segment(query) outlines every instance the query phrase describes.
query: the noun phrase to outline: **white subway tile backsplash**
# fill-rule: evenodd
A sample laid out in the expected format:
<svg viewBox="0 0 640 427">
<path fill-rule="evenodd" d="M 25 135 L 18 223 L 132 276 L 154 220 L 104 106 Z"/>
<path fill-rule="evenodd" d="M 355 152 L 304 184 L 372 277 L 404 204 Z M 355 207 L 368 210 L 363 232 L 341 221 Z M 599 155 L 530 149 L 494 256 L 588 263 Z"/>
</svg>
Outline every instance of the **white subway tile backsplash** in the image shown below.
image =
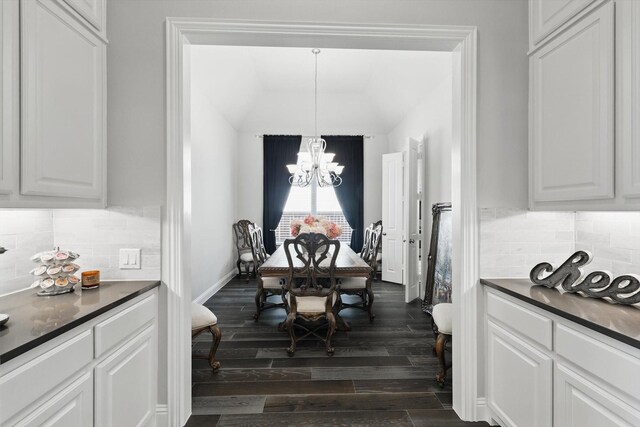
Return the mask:
<svg viewBox="0 0 640 427">
<path fill-rule="evenodd" d="M 481 240 L 480 249 L 481 277 L 503 277 L 526 278 L 534 265 L 543 262 L 559 263 L 565 260 L 572 252 L 574 248 L 575 224 L 574 214 L 567 212 L 531 212 L 523 210 L 497 208 L 499 209 L 481 209 L 480 216 L 481 220 L 480 229 Z"/>
<path fill-rule="evenodd" d="M 20 209 L 10 210 L 0 210 L 0 244 L 9 250 L 0 257 L 0 295 L 30 286 L 32 280 L 28 273 L 33 267 L 30 257 L 37 252 L 51 249 L 55 246 L 78 252 L 81 256 L 78 261 L 82 271 L 90 269 L 100 269 L 102 280 L 129 279 L 160 279 L 161 212 L 159 207 L 112 207 L 102 210 L 93 209 L 31 210 Z M 119 248 L 138 247 L 142 250 L 141 270 L 118 270 Z"/>
<path fill-rule="evenodd" d="M 531 268 L 537 263 L 546 262 L 557 265 L 564 261 L 576 250 L 587 250 L 593 254 L 593 261 L 584 268 L 587 273 L 596 270 L 605 270 L 615 275 L 628 274 L 640 274 L 640 212 L 531 212 L 512 209 L 482 209 L 480 214 L 481 222 L 481 275 L 485 277 L 527 277 Z"/>
</svg>

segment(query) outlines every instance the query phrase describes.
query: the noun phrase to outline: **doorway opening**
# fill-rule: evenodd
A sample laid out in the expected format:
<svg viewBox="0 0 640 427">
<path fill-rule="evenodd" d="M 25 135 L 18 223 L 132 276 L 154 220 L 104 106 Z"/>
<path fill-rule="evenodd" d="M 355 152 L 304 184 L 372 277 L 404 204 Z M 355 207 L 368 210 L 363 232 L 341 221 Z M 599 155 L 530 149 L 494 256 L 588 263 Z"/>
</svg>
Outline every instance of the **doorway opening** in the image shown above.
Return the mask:
<svg viewBox="0 0 640 427">
<path fill-rule="evenodd" d="M 167 27 L 168 129 L 168 202 L 163 247 L 163 279 L 168 287 L 168 353 L 169 387 L 168 410 L 170 423 L 183 424 L 191 413 L 190 366 L 191 355 L 188 330 L 191 293 L 188 265 L 191 238 L 190 111 L 188 68 L 189 64 L 189 46 L 198 44 L 262 46 L 291 46 L 378 49 L 450 51 L 454 53 L 454 105 L 452 201 L 454 205 L 454 276 L 458 279 L 454 288 L 454 345 L 457 349 L 453 359 L 454 384 L 453 407 L 462 419 L 473 420 L 482 415 L 477 396 L 476 318 L 477 250 L 477 222 L 475 176 L 475 120 L 476 28 L 413 27 L 324 25 L 304 24 L 236 23 L 169 18 Z"/>
</svg>

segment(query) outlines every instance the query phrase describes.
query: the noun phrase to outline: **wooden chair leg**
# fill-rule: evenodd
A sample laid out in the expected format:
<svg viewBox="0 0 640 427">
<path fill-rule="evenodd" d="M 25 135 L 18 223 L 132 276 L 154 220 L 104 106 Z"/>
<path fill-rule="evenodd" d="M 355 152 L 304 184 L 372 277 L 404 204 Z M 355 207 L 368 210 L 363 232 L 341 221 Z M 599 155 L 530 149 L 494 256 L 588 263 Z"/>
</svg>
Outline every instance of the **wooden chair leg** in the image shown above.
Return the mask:
<svg viewBox="0 0 640 427">
<path fill-rule="evenodd" d="M 448 339 L 448 335 L 439 333 L 436 341 L 435 350 L 439 361 L 440 369 L 436 376 L 436 380 L 440 386 L 444 386 L 447 371 L 449 367 L 446 363 L 445 357 L 446 345 Z"/>
<path fill-rule="evenodd" d="M 286 320 L 286 328 L 290 336 L 291 341 L 290 346 L 287 350 L 287 354 L 292 357 L 295 353 L 296 347 L 296 342 L 294 322 L 296 317 L 295 313 L 289 313 Z"/>
<path fill-rule="evenodd" d="M 215 358 L 216 352 L 221 340 L 221 333 L 220 328 L 216 325 L 211 325 L 209 329 L 213 336 L 213 340 L 209 356 L 209 361 L 210 365 L 214 372 L 217 372 L 220 368 L 220 364 Z"/>
<path fill-rule="evenodd" d="M 369 282 L 369 285 L 366 290 L 367 296 L 367 310 L 369 317 L 371 323 L 374 320 L 375 316 L 372 311 L 372 307 L 374 300 L 374 294 L 371 288 L 371 284 Z"/>
<path fill-rule="evenodd" d="M 258 321 L 260 315 L 263 302 L 263 289 L 259 288 L 256 293 L 255 298 L 256 309 L 256 313 L 254 316 L 254 321 Z"/>
<path fill-rule="evenodd" d="M 326 351 L 329 356 L 333 356 L 335 352 L 334 348 L 331 344 L 331 340 L 334 333 L 336 329 L 336 320 L 335 316 L 332 312 L 326 313 L 328 323 L 328 327 L 326 339 Z"/>
</svg>

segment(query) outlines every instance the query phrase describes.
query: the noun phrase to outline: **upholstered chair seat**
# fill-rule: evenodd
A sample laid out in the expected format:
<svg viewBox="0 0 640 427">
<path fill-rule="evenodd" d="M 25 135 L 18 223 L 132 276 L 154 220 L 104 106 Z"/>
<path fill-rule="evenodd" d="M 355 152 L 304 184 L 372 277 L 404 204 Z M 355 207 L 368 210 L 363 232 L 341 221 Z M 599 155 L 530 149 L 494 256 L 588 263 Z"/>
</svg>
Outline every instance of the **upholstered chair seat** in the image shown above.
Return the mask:
<svg viewBox="0 0 640 427">
<path fill-rule="evenodd" d="M 433 307 L 432 316 L 432 321 L 434 325 L 434 331 L 437 331 L 436 341 L 434 350 L 439 360 L 440 369 L 436 376 L 436 380 L 442 387 L 444 385 L 447 372 L 451 365 L 451 363 L 447 363 L 445 353 L 447 349 L 447 344 L 451 338 L 452 332 L 453 303 L 439 303 Z"/>
<path fill-rule="evenodd" d="M 283 279 L 275 277 L 263 277 L 262 279 L 261 277 L 263 287 L 264 289 L 275 290 L 280 290 L 282 287 L 282 281 Z"/>
<path fill-rule="evenodd" d="M 204 331 L 207 331 L 211 333 L 213 338 L 212 345 L 208 356 L 193 356 L 196 358 L 206 358 L 214 372 L 218 371 L 220 367 L 220 363 L 214 358 L 221 339 L 221 332 L 218 326 L 218 320 L 215 314 L 203 305 L 193 302 L 191 306 L 192 339 Z"/>
<path fill-rule="evenodd" d="M 340 290 L 366 289 L 367 285 L 367 278 L 353 278 L 344 278 L 340 279 Z"/>
<path fill-rule="evenodd" d="M 453 308 L 453 304 L 449 303 L 441 303 L 433 306 L 433 319 L 440 333 L 451 335 L 452 333 L 452 324 Z"/>
<path fill-rule="evenodd" d="M 245 252 L 240 254 L 240 259 L 242 262 L 251 263 L 253 262 L 253 256 L 251 252 Z"/>
<path fill-rule="evenodd" d="M 300 297 L 300 296 L 296 298 L 297 308 L 297 312 L 301 314 L 309 315 L 320 314 L 324 314 L 326 309 L 326 299 L 329 297 L 320 297 L 312 296 Z M 336 304 L 337 298 L 337 293 L 334 292 L 332 299 L 332 306 Z M 286 294 L 287 303 L 290 304 L 290 294 Z"/>
</svg>

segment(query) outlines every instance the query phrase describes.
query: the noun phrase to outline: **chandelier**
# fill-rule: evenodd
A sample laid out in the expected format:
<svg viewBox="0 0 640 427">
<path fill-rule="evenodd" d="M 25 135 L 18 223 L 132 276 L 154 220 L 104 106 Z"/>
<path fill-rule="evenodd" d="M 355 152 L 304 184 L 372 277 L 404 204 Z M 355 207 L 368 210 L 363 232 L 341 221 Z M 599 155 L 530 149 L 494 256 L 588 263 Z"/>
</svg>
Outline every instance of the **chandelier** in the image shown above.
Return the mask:
<svg viewBox="0 0 640 427">
<path fill-rule="evenodd" d="M 305 187 L 311 184 L 315 178 L 319 187 L 324 187 L 330 186 L 337 187 L 343 182 L 340 176 L 344 167 L 333 161 L 335 153 L 325 153 L 326 145 L 326 141 L 322 138 L 318 136 L 317 127 L 318 84 L 317 71 L 317 60 L 320 49 L 315 49 L 311 50 L 315 57 L 315 62 L 314 123 L 314 136 L 307 139 L 307 151 L 299 151 L 296 164 L 290 164 L 286 166 L 291 175 L 289 179 L 290 184 L 301 187 Z"/>
</svg>

